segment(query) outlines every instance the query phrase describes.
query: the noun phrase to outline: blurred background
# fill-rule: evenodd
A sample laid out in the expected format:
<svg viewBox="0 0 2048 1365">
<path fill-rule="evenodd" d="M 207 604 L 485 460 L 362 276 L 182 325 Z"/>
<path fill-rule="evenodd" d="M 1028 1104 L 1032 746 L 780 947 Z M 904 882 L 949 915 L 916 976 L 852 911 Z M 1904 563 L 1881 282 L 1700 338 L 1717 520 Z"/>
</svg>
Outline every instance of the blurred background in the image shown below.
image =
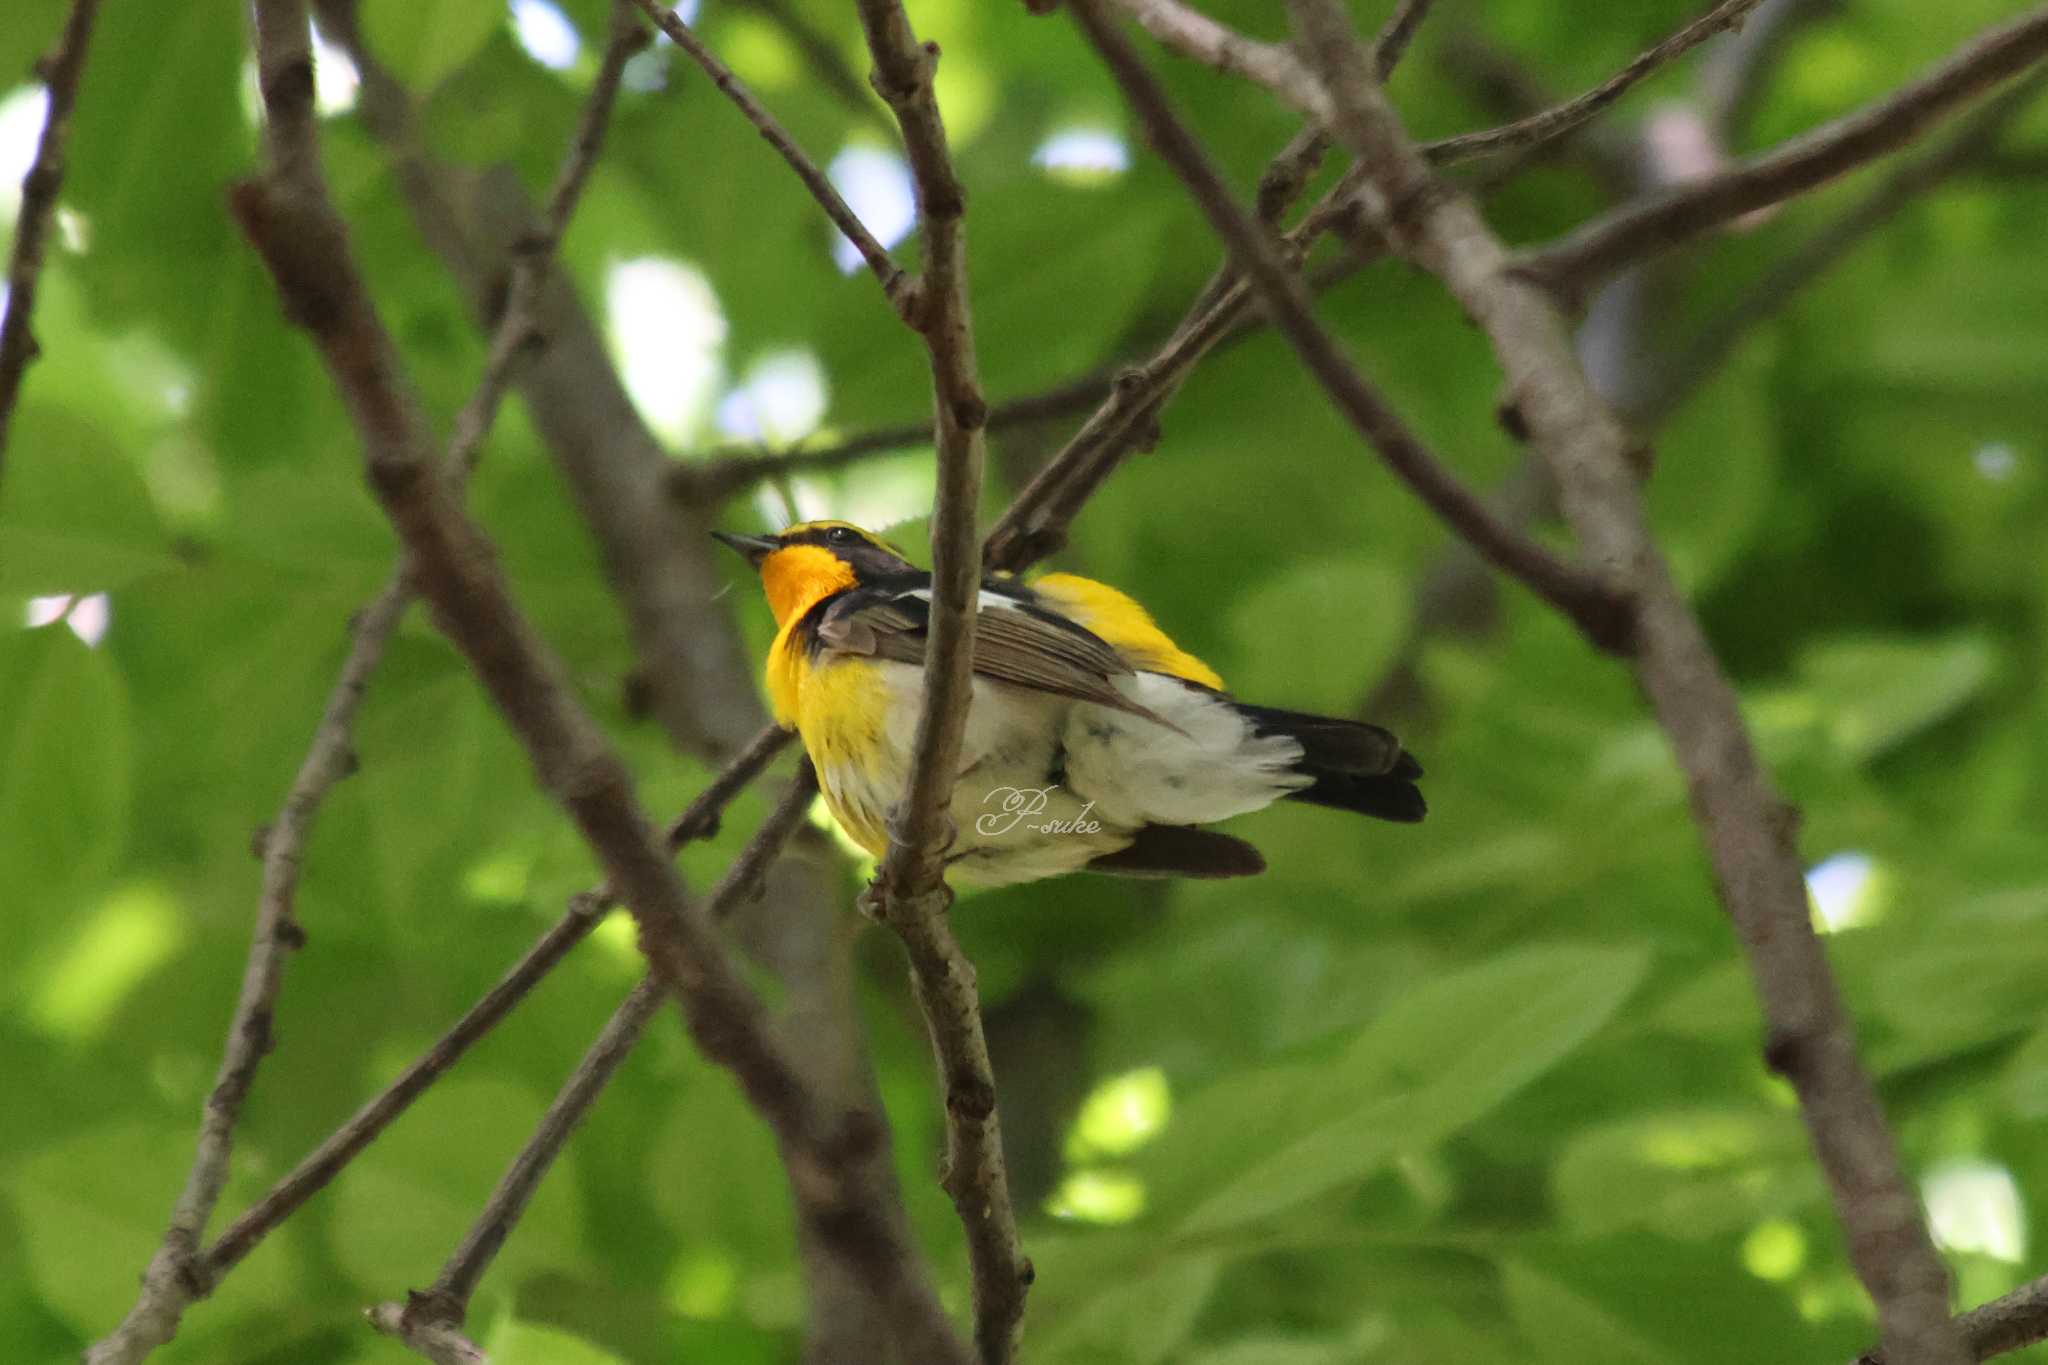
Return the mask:
<svg viewBox="0 0 2048 1365">
<path fill-rule="evenodd" d="M 1153 886 L 1084 877 L 961 898 L 954 922 L 980 973 L 1034 1288 L 1027 1358 L 1045 1362 L 1841 1362 L 1874 1337 L 1787 1089 L 1762 1070 L 1756 1009 L 1670 758 L 1624 673 L 1518 589 L 1490 584 L 1351 433 L 1273 335 L 1254 331 L 1208 358 L 1051 561 L 1131 590 L 1246 698 L 1392 724 L 1428 765 L 1429 821 L 1408 829 L 1289 807 L 1234 821 L 1272 865 L 1254 881 Z M 181 1183 L 245 957 L 260 877 L 250 833 L 274 817 L 347 647 L 347 620 L 385 581 L 395 552 L 330 384 L 223 211 L 223 187 L 256 166 L 253 76 L 240 6 L 107 3 L 91 54 L 0 514 L 0 1358 L 66 1360 L 120 1318 Z M 1623 276 L 1589 300 L 1581 346 L 1594 377 L 1654 447 L 1653 514 L 1803 826 L 1814 908 L 1963 1304 L 2001 1294 L 2048 1263 L 2048 700 L 2039 684 L 2048 616 L 2048 98 L 1963 115 L 1904 156 Z M 433 1040 L 597 875 L 459 658 L 416 613 L 390 647 L 359 718 L 360 772 L 333 792 L 307 851 L 295 954 L 217 1228 Z M 638 56 L 562 259 L 642 429 L 612 433 L 681 465 L 817 447 L 928 414 L 925 356 L 790 174 L 666 41 Z M 802 1349 L 805 1287 L 775 1151 L 732 1087 L 663 1015 L 594 1110 L 482 1288 L 470 1325 L 499 1362 L 787 1361 Z M 964 179 L 982 378 L 994 403 L 1100 381 L 1164 341 L 1220 254 L 1065 18 L 967 0 L 913 0 Z M 441 431 L 481 371 L 482 252 L 553 177 L 606 39 L 600 0 L 329 0 L 317 71 L 328 171 L 371 285 Z M 413 1359 L 360 1324 L 358 1308 L 426 1284 L 640 965 L 628 920 L 616 915 L 412 1112 L 194 1309 L 162 1361 L 360 1363 Z M 754 584 L 701 533 L 840 516 L 922 548 L 932 452 L 917 440 L 837 468 L 801 467 L 662 511 L 697 570 L 686 633 L 723 661 L 718 693 L 656 703 L 559 440 L 528 399 L 508 402 L 469 494 L 531 616 L 632 762 L 649 808 L 673 815 L 752 726 L 770 619 Z M 1770 0 L 1742 34 L 1705 45 L 1485 199 L 1510 241 L 1541 242 L 1621 199 L 1773 143 L 1878 98 L 2016 7 L 1998 0 Z M 940 1138 L 929 1052 L 895 945 L 852 912 L 862 867 L 819 817 L 766 898 L 739 916 L 760 980 L 858 1089 L 862 1044 L 892 1124 L 906 1202 L 952 1304 L 967 1300 L 958 1224 L 932 1177 Z M 1705 7 L 1671 0 L 1598 7 L 1442 0 L 1389 87 L 1418 137 L 1484 127 L 1587 88 Z M 821 163 L 880 238 L 915 261 L 910 181 L 846 7 L 817 0 L 704 0 L 681 10 Z M 1500 381 L 1483 341 L 1429 279 L 1382 263 L 1327 288 L 1321 313 L 1448 463 L 1543 525 L 1547 495 L 1495 418 Z M 1245 193 L 1295 125 L 1249 86 L 1162 57 L 1154 64 Z M 1090 410 L 1071 400 L 993 439 L 985 524 Z M 44 100 L 30 83 L 0 92 L 0 227 L 11 223 Z M 62 23 L 59 0 L 0 6 L 0 82 L 26 72 Z M 779 788 L 751 790 L 682 867 L 709 887 Z M 1212 12 L 1271 35 L 1269 7 L 1238 0 Z"/>
</svg>

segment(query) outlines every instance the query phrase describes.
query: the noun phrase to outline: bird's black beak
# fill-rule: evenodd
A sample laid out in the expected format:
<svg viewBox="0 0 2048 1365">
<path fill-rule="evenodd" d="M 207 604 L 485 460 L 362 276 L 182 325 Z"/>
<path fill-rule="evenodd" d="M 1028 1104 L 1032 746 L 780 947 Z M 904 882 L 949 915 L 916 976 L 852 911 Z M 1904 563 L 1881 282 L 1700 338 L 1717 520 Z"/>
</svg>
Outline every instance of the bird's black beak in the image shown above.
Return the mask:
<svg viewBox="0 0 2048 1365">
<path fill-rule="evenodd" d="M 711 534 L 714 538 L 743 555 L 750 564 L 758 567 L 765 557 L 779 547 L 779 542 L 775 537 L 750 536 L 714 530 Z"/>
</svg>

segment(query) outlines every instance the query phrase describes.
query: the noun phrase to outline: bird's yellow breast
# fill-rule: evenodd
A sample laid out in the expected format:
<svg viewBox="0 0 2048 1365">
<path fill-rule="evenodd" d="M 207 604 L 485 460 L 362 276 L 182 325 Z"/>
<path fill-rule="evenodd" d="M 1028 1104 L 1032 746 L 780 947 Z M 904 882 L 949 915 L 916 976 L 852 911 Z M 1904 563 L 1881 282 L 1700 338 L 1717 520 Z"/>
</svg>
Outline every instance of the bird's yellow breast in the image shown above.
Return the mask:
<svg viewBox="0 0 2048 1365">
<path fill-rule="evenodd" d="M 803 643 L 785 626 L 770 653 L 767 681 L 777 721 L 797 730 L 819 776 L 821 792 L 829 809 L 850 837 L 878 858 L 886 851 L 888 807 L 906 777 L 886 733 L 892 698 L 885 665 L 842 655 L 814 661 Z"/>
</svg>

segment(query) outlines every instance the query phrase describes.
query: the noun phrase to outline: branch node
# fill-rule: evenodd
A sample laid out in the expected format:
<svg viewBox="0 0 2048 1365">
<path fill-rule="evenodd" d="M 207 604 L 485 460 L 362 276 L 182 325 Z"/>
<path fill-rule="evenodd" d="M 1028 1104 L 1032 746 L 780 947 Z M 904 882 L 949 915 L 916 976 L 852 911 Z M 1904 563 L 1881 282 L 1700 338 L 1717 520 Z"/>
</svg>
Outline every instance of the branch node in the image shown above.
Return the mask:
<svg viewBox="0 0 2048 1365">
<path fill-rule="evenodd" d="M 1766 1038 L 1762 1050 L 1762 1059 L 1767 1069 L 1789 1081 L 1795 1081 L 1798 1074 L 1806 1068 L 1813 1049 L 1813 1038 L 1804 1032 L 1774 1029 Z"/>
</svg>

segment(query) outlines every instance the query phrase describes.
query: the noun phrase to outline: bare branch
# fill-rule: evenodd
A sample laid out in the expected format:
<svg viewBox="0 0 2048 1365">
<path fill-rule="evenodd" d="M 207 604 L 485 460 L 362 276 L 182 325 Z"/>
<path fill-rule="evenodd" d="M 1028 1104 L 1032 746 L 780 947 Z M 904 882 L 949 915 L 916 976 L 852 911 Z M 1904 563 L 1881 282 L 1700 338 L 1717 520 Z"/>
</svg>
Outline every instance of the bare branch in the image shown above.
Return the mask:
<svg viewBox="0 0 2048 1365">
<path fill-rule="evenodd" d="M 437 622 L 470 663 L 526 748 L 543 788 L 579 827 L 639 925 L 643 950 L 664 985 L 677 992 L 690 1033 L 707 1056 L 732 1071 L 752 1105 L 773 1128 L 794 1182 L 816 1192 L 798 1205 L 812 1232 L 838 1251 L 889 1313 L 906 1356 L 961 1363 L 968 1359 L 891 1207 L 863 1176 L 884 1145 L 873 1117 L 822 1111 L 770 1028 L 767 1012 L 726 955 L 702 907 L 691 903 L 632 794 L 630 776 L 600 730 L 573 700 L 553 659 L 511 599 L 488 544 L 431 468 L 423 427 L 388 335 L 369 300 L 306 140 L 299 143 L 297 125 L 311 105 L 310 64 L 304 60 L 305 10 L 300 0 L 257 0 L 259 81 L 270 117 L 272 170 L 268 179 L 240 184 L 231 198 L 238 220 L 270 271 L 288 315 L 311 333 L 361 439 L 367 480 L 405 542 L 422 596 L 435 607 Z M 298 52 L 278 37 L 297 27 Z"/>
<path fill-rule="evenodd" d="M 1497 128 L 1451 137 L 1423 145 L 1424 154 L 1435 164 L 1444 165 L 1500 151 L 1525 149 L 1556 140 L 1597 116 L 1639 82 L 1689 50 L 1724 30 L 1735 29 L 1763 0 L 1723 0 L 1710 11 L 1637 57 L 1621 70 L 1586 93 L 1553 108 Z"/>
<path fill-rule="evenodd" d="M 534 307 L 544 343 L 524 353 L 515 375 L 525 406 L 590 526 L 623 614 L 635 657 L 626 692 L 630 710 L 650 714 L 680 751 L 719 758 L 745 742 L 761 727 L 762 713 L 735 630 L 709 609 L 724 580 L 703 531 L 707 521 L 659 493 L 671 460 L 637 411 L 609 357 L 602 335 L 563 271 L 550 271 Z M 487 336 L 502 324 L 507 272 L 515 266 L 522 242 L 547 230 L 516 176 L 502 167 L 484 173 L 433 159 L 407 93 L 362 42 L 355 0 L 315 0 L 322 32 L 350 56 L 360 73 L 360 120 L 390 155 L 395 183 L 421 236 L 461 286 Z"/>
<path fill-rule="evenodd" d="M 577 1126 L 642 1036 L 664 999 L 661 985 L 652 974 L 641 981 L 616 1010 L 561 1089 L 429 1290 L 409 1295 L 405 1304 L 387 1303 L 370 1310 L 371 1321 L 418 1348 L 443 1332 L 463 1329 L 474 1291 Z M 762 876 L 808 813 L 816 793 L 815 777 L 807 759 L 779 802 L 744 849 L 710 900 L 709 915 L 720 920 L 758 893 Z M 693 810 L 725 787 L 727 780 L 748 766 L 738 760 L 693 805 Z"/>
<path fill-rule="evenodd" d="M 47 113 L 36 153 L 23 180 L 6 280 L 6 300 L 0 322 L 0 470 L 4 470 L 10 424 L 27 368 L 39 353 L 30 325 L 50 228 L 65 169 L 65 142 L 100 0 L 74 0 L 55 50 L 37 66 L 47 90 Z"/>
<path fill-rule="evenodd" d="M 787 163 L 840 232 L 853 244 L 881 285 L 890 303 L 908 320 L 915 309 L 908 280 L 815 163 L 802 150 L 779 122 L 671 9 L 652 0 L 633 0 L 648 17 L 701 67 L 719 89 Z"/>
<path fill-rule="evenodd" d="M 880 129 L 890 124 L 872 91 L 848 62 L 831 36 L 787 0 L 741 0 L 742 4 L 767 18 L 793 42 L 816 77 L 852 114 Z"/>
<path fill-rule="evenodd" d="M 1957 1316 L 1954 1320 L 1974 1360 L 1985 1361 L 2048 1339 L 2048 1275 L 2036 1279 L 1999 1298 Z M 1853 1365 L 1886 1365 L 1889 1359 L 1883 1350 L 1874 1350 L 1859 1357 Z"/>
<path fill-rule="evenodd" d="M 608 886 L 572 896 L 561 918 L 514 965 L 499 982 L 421 1055 L 247 1210 L 206 1252 L 195 1272 L 209 1289 L 267 1234 L 330 1181 L 393 1122 L 476 1042 L 489 1033 L 595 926 L 615 900 Z M 672 853 L 691 841 L 715 836 L 719 813 L 759 771 L 767 756 L 757 755 L 758 744 L 731 761 L 673 824 L 665 846 Z"/>
<path fill-rule="evenodd" d="M 1040 469 L 1006 509 L 987 536 L 983 560 L 992 571 L 1019 572 L 1060 548 L 1074 519 L 1129 453 L 1152 443 L 1160 411 L 1204 356 L 1228 339 L 1244 335 L 1264 324 L 1253 306 L 1253 294 L 1228 259 L 1201 292 L 1159 351 L 1141 364 L 1118 373 L 1105 400 L 1061 450 Z M 1344 217 L 1355 185 L 1348 172 L 1280 242 L 1289 266 L 1297 265 L 1312 245 Z M 1312 134 L 1301 134 L 1276 156 L 1260 186 L 1261 218 L 1269 228 L 1299 189 L 1299 162 L 1311 148 Z M 1346 274 L 1370 259 L 1363 253 L 1341 269 Z"/>
<path fill-rule="evenodd" d="M 1264 87 L 1319 126 L 1328 123 L 1329 107 L 1321 86 L 1287 46 L 1250 39 L 1178 0 L 1116 0 L 1117 4 L 1162 45 L 1186 57 L 1225 74 L 1241 75 Z"/>
<path fill-rule="evenodd" d="M 549 1106 L 532 1137 L 518 1155 L 430 1290 L 405 1305 L 404 1318 L 426 1317 L 430 1321 L 444 1311 L 447 1326 L 461 1327 L 473 1292 L 554 1161 L 589 1108 L 633 1049 L 664 1000 L 660 985 L 651 976 L 642 979 L 619 1006 Z"/>
<path fill-rule="evenodd" d="M 1017 572 L 1061 547 L 1068 526 L 1129 451 L 1147 442 L 1161 408 L 1208 350 L 1251 318 L 1258 325 L 1250 292 L 1227 262 L 1201 293 L 1163 349 L 1146 362 L 1120 374 L 1108 398 L 1070 442 L 1039 471 L 992 528 L 984 558 L 991 568 Z M 1259 219 L 1271 227 L 1310 177 L 1327 147 L 1327 137 L 1313 125 L 1296 136 L 1261 175 L 1257 198 Z M 1455 159 L 1459 148 L 1487 143 L 1529 152 L 1572 131 L 1581 120 L 1559 114 L 1580 107 L 1590 96 L 1481 132 L 1438 143 Z M 1724 12 L 1756 0 L 1736 0 L 1652 49 L 1593 93 L 1613 88 L 1608 103 L 1625 87 L 1738 17 Z M 1297 257 L 1329 228 L 1346 226 L 1358 182 L 1349 172 L 1302 225 L 1286 237 L 1287 248 Z M 1423 4 L 1396 13 L 1375 49 L 1375 67 L 1385 73 L 1401 53 L 1387 44 L 1400 20 L 1419 21 Z M 1173 0 L 1159 0 L 1154 13 L 1166 15 Z M 1369 243 L 1366 258 L 1379 253 L 1378 243 Z M 1588 117 L 1605 103 L 1581 111 Z"/>
<path fill-rule="evenodd" d="M 606 898 L 585 894 L 573 898 L 565 912 L 481 999 L 424 1052 L 234 1221 L 194 1264 L 193 1277 L 208 1292 L 276 1227 L 325 1186 L 475 1044 L 486 1035 L 594 928 L 604 912 Z M 108 1357 L 108 1362 L 132 1357 Z"/>
<path fill-rule="evenodd" d="M 2048 84 L 2048 73 L 2038 72 L 1992 100 L 1939 148 L 1902 164 L 1852 207 L 1809 235 L 1702 327 L 1675 355 L 1652 375 L 1633 406 L 1632 418 L 1646 428 L 1653 428 L 1713 375 L 1755 327 L 1782 312 L 1806 286 L 1821 276 L 1915 200 L 1987 159 L 1998 137 Z"/>
<path fill-rule="evenodd" d="M 1714 176 L 1651 195 L 1591 221 L 1549 245 L 1518 253 L 1514 263 L 1519 269 L 1568 292 L 1577 292 L 1628 263 L 1659 253 L 1741 215 L 1811 190 L 1907 143 L 1978 94 L 2018 74 L 2048 54 L 2048 4 L 1979 36 L 1919 79 L 1860 110 L 1782 144 Z"/>
<path fill-rule="evenodd" d="M 932 443 L 933 424 L 923 420 L 872 429 L 822 445 L 769 454 L 729 455 L 702 461 L 679 463 L 669 477 L 673 494 L 695 503 L 710 504 L 730 497 L 768 478 L 835 471 L 878 456 Z M 1092 374 L 1054 388 L 989 406 L 983 432 L 990 434 L 1041 424 L 1083 410 L 1101 401 L 1113 387 L 1110 379 Z"/>
<path fill-rule="evenodd" d="M 385 1303 L 366 1310 L 365 1319 L 377 1330 L 400 1341 L 415 1353 L 436 1365 L 487 1365 L 487 1355 L 464 1336 L 458 1327 L 426 1318 L 413 1318 L 401 1304 Z"/>
<path fill-rule="evenodd" d="M 932 593 L 923 671 L 923 695 L 904 796 L 890 818 L 890 844 L 862 904 L 902 939 L 937 1060 L 948 1142 L 941 1180 L 963 1225 L 970 1264 L 976 1345 L 983 1365 L 1006 1365 L 1015 1355 L 1032 1268 L 1023 1255 L 1011 1202 L 990 1062 L 972 965 L 958 945 L 947 917 L 952 895 L 943 880 L 946 853 L 955 836 L 948 810 L 955 784 L 972 689 L 972 659 L 980 578 L 976 513 L 981 489 L 987 407 L 979 388 L 965 251 L 964 194 L 954 169 L 933 85 L 938 45 L 917 39 L 900 0 L 857 0 L 861 23 L 875 65 L 870 81 L 897 118 L 917 193 L 925 261 L 913 323 L 923 335 L 931 360 L 938 473 L 932 520 Z"/>
<path fill-rule="evenodd" d="M 502 316 L 493 333 L 483 375 L 473 395 L 457 418 L 446 463 L 454 479 L 462 480 L 472 471 L 520 358 L 540 340 L 539 302 L 551 263 L 602 148 L 627 61 L 650 41 L 623 0 L 616 0 L 612 11 L 611 34 L 572 142 L 552 188 L 541 226 L 517 243 Z"/>
<path fill-rule="evenodd" d="M 1396 9 L 1381 29 L 1373 45 L 1374 68 L 1378 79 L 1383 83 L 1391 76 L 1405 54 L 1410 43 L 1426 17 L 1435 0 L 1399 0 Z"/>
<path fill-rule="evenodd" d="M 1683 770 L 1721 894 L 1746 948 L 1767 1028 L 1766 1063 L 1791 1080 L 1848 1240 L 1851 1259 L 1878 1309 L 1884 1339 L 1899 1361 L 1919 1365 L 1959 1365 L 1968 1358 L 1946 1315 L 1947 1280 L 1901 1166 L 1874 1089 L 1857 1058 L 1854 1034 L 1809 914 L 1792 822 L 1760 766 L 1732 688 L 1648 530 L 1625 431 L 1589 386 L 1552 298 L 1511 267 L 1508 253 L 1466 199 L 1432 190 L 1430 171 L 1373 79 L 1349 21 L 1336 0 L 1289 0 L 1302 50 L 1337 104 L 1337 134 L 1370 175 L 1377 212 L 1399 249 L 1441 279 L 1493 343 L 1523 422 L 1561 490 L 1564 512 L 1590 559 L 1625 577 L 1637 602 L 1636 674 Z"/>
<path fill-rule="evenodd" d="M 386 644 L 412 599 L 401 571 L 355 619 L 349 653 L 325 705 L 314 738 L 277 815 L 262 837 L 263 883 L 250 951 L 217 1076 L 202 1115 L 195 1156 L 162 1242 L 145 1269 L 139 1298 L 115 1330 L 85 1352 L 86 1365 L 127 1365 L 173 1339 L 185 1307 L 213 1281 L 195 1268 L 194 1259 L 228 1176 L 236 1124 L 256 1072 L 271 1046 L 271 1021 L 288 953 L 305 941 L 293 911 L 303 849 L 327 792 L 354 769 L 353 721 Z"/>
<path fill-rule="evenodd" d="M 1123 89 L 1158 152 L 1184 181 L 1280 330 L 1341 412 L 1397 476 L 1490 561 L 1566 612 L 1592 639 L 1612 648 L 1627 637 L 1627 611 L 1618 598 L 1590 574 L 1558 558 L 1503 523 L 1429 451 L 1343 353 L 1342 349 L 1316 319 L 1306 288 L 1232 196 L 1208 158 L 1166 102 L 1165 94 L 1119 31 L 1104 18 L 1095 0 L 1070 0 L 1073 13 Z"/>
<path fill-rule="evenodd" d="M 816 772 L 807 756 L 798 763 L 798 771 L 787 786 L 782 797 L 712 893 L 709 912 L 715 920 L 723 920 L 737 912 L 741 906 L 762 896 L 768 871 L 796 830 L 806 822 L 818 792 Z"/>
<path fill-rule="evenodd" d="M 730 759 L 709 787 L 670 825 L 667 836 L 668 846 L 673 850 L 691 841 L 713 838 L 719 830 L 721 812 L 730 799 L 752 782 L 794 737 L 793 732 L 771 723 L 763 728 L 752 740 Z"/>
</svg>

